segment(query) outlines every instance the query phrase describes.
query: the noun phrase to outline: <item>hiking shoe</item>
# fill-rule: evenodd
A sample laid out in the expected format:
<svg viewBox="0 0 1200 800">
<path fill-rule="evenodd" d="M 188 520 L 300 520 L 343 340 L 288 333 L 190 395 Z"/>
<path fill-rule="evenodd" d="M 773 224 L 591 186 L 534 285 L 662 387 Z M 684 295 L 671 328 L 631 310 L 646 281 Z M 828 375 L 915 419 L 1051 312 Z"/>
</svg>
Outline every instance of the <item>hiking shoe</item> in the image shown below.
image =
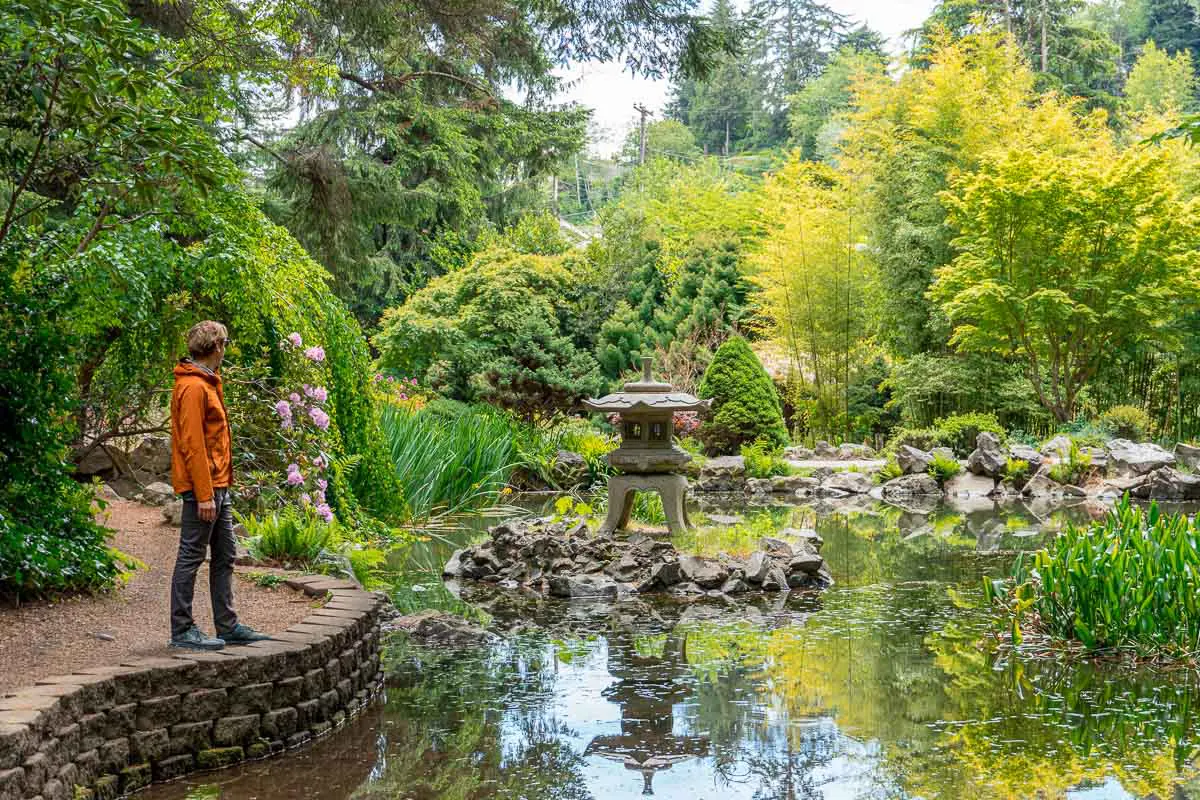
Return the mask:
<svg viewBox="0 0 1200 800">
<path fill-rule="evenodd" d="M 225 643 L 233 645 L 242 644 L 247 644 L 252 642 L 272 640 L 270 636 L 264 633 L 259 632 L 244 624 L 239 623 L 230 631 L 219 634 Z"/>
<path fill-rule="evenodd" d="M 171 637 L 170 646 L 196 650 L 222 650 L 226 643 L 220 638 L 210 638 L 197 627 L 194 625 L 181 635 Z"/>
</svg>

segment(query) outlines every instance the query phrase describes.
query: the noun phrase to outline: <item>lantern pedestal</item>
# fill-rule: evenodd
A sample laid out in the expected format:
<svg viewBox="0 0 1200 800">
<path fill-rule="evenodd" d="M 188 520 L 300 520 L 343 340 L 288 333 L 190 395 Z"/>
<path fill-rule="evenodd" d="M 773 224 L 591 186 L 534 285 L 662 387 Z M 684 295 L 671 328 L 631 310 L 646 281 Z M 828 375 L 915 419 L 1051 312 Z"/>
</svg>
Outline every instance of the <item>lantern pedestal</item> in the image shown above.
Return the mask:
<svg viewBox="0 0 1200 800">
<path fill-rule="evenodd" d="M 688 484 L 686 477 L 678 474 L 627 474 L 610 476 L 608 483 L 608 513 L 600 529 L 600 534 L 609 534 L 625 528 L 628 524 L 636 495 L 640 491 L 657 492 L 661 497 L 670 532 L 674 534 L 684 532 L 691 527 L 684 502 Z"/>
</svg>

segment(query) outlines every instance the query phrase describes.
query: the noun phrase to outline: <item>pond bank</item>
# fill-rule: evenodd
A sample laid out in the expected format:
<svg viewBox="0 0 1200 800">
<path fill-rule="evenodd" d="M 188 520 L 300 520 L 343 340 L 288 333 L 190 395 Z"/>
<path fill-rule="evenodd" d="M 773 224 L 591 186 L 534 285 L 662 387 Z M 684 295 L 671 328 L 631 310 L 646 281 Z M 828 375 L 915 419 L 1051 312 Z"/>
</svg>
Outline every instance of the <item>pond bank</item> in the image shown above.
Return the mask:
<svg viewBox="0 0 1200 800">
<path fill-rule="evenodd" d="M 132 573 L 127 582 L 107 592 L 91 595 L 60 598 L 52 602 L 30 602 L 18 607 L 0 605 L 0 694 L 46 677 L 135 658 L 168 657 L 179 651 L 169 648 L 169 586 L 178 545 L 178 528 L 165 523 L 161 508 L 113 499 L 102 522 L 114 530 L 112 545 L 146 565 Z M 284 587 L 264 588 L 247 577 L 254 570 L 236 566 L 235 601 L 241 621 L 267 633 L 283 630 L 311 613 L 312 598 Z M 213 623 L 208 590 L 208 563 L 198 572 L 193 612 L 200 627 L 211 632 Z"/>
</svg>

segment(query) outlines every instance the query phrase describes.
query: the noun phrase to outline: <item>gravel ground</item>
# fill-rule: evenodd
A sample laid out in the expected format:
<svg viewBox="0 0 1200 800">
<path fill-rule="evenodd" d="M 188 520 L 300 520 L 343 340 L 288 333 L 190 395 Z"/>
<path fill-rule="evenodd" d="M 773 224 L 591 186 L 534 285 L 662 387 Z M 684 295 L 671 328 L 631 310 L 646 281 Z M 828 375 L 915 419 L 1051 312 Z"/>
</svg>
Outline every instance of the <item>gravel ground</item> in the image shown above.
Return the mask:
<svg viewBox="0 0 1200 800">
<path fill-rule="evenodd" d="M 178 541 L 178 530 L 164 523 L 160 509 L 126 501 L 112 501 L 108 507 L 106 525 L 115 530 L 113 545 L 144 562 L 147 568 L 136 572 L 124 586 L 103 594 L 65 598 L 54 602 L 27 603 L 19 607 L 0 605 L 0 694 L 48 676 L 66 674 L 83 667 L 116 664 L 128 658 L 169 655 L 180 652 L 169 648 L 169 587 Z M 262 588 L 245 578 L 241 566 L 235 578 L 236 607 L 241 621 L 265 632 L 280 631 L 304 618 L 311 610 L 312 600 L 286 587 Z M 213 628 L 206 563 L 198 573 L 193 613 L 198 625 L 211 635 Z"/>
</svg>

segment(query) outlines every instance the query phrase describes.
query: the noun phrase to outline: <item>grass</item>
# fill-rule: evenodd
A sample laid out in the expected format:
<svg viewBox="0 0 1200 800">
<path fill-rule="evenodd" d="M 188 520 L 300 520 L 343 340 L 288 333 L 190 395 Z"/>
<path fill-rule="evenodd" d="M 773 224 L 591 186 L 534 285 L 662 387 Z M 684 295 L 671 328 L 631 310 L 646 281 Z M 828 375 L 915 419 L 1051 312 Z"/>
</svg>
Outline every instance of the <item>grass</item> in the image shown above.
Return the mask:
<svg viewBox="0 0 1200 800">
<path fill-rule="evenodd" d="M 381 416 L 382 428 L 401 487 L 409 521 L 422 521 L 441 515 L 471 510 L 490 504 L 506 484 L 518 461 L 515 449 L 513 422 L 503 413 L 473 408 L 459 415 L 429 414 L 388 405 L 384 407 Z"/>
<path fill-rule="evenodd" d="M 1200 523 L 1181 514 L 1163 514 L 1155 504 L 1146 509 L 1131 504 L 1126 497 L 1101 521 L 1086 527 L 1069 526 L 1048 548 L 1035 554 L 1031 570 L 1019 559 L 1013 574 L 1015 587 L 1007 592 L 999 581 L 985 580 L 988 596 L 1005 607 L 1011 617 L 1013 643 L 1020 644 L 1024 624 L 1062 643 L 1079 643 L 1088 651 L 1131 650 L 1139 656 L 1194 660 L 1200 653 Z"/>
</svg>

